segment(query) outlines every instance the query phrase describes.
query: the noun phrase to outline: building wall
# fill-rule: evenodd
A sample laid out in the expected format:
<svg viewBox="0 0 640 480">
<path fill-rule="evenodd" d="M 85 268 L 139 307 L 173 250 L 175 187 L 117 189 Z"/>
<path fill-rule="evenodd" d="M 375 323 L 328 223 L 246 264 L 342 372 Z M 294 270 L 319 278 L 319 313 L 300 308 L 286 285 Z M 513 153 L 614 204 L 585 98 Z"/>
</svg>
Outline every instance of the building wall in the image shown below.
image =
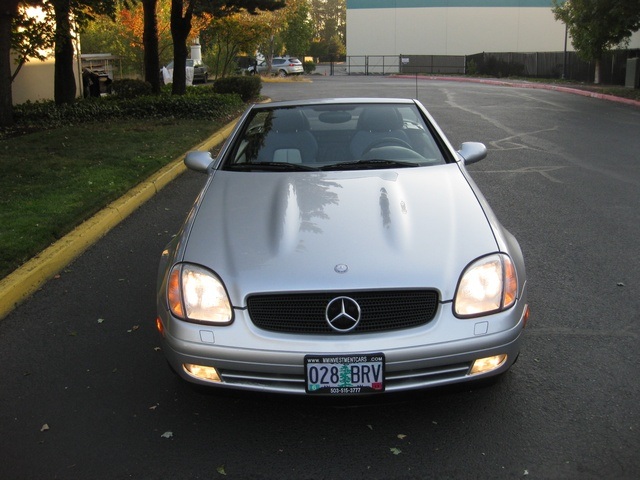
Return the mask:
<svg viewBox="0 0 640 480">
<path fill-rule="evenodd" d="M 564 51 L 565 26 L 554 18 L 549 0 L 347 0 L 347 56 L 416 54 L 439 55 L 466 55 L 484 52 L 529 52 Z M 636 32 L 630 44 L 630 48 L 640 48 L 640 33 Z M 572 50 L 570 38 L 567 49 Z"/>
<path fill-rule="evenodd" d="M 33 59 L 26 63 L 22 68 L 15 79 L 12 84 L 12 90 L 13 104 L 15 105 L 27 102 L 54 100 L 54 85 L 55 63 L 52 57 L 44 61 Z M 74 72 L 76 84 L 76 96 L 82 96 L 82 89 L 79 80 L 82 77 L 78 74 L 80 67 L 77 62 L 74 62 Z M 12 63 L 15 69 L 15 64 L 12 57 Z"/>
<path fill-rule="evenodd" d="M 54 61 L 51 59 L 43 62 L 36 60 L 28 61 L 22 68 L 13 82 L 12 85 L 13 105 L 20 104 L 29 101 L 52 100 L 54 95 Z"/>
</svg>

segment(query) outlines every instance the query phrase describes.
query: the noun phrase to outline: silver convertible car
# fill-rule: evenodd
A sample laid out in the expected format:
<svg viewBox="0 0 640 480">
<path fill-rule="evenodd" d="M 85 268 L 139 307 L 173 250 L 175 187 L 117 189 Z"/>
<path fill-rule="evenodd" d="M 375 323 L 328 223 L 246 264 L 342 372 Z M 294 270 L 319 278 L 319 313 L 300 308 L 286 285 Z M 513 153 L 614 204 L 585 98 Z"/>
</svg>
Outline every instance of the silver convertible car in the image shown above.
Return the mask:
<svg viewBox="0 0 640 480">
<path fill-rule="evenodd" d="M 157 327 L 163 339 L 162 348 L 171 367 L 188 382 L 216 387 L 291 394 L 336 396 L 396 392 L 485 379 L 505 373 L 518 358 L 522 332 L 528 317 L 525 268 L 521 250 L 515 238 L 501 226 L 464 166 L 487 156 L 484 144 L 469 142 L 456 151 L 419 101 L 391 99 L 328 99 L 253 105 L 245 113 L 215 159 L 209 152 L 190 152 L 185 159 L 186 166 L 209 176 L 182 228 L 162 253 L 157 286 Z"/>
</svg>

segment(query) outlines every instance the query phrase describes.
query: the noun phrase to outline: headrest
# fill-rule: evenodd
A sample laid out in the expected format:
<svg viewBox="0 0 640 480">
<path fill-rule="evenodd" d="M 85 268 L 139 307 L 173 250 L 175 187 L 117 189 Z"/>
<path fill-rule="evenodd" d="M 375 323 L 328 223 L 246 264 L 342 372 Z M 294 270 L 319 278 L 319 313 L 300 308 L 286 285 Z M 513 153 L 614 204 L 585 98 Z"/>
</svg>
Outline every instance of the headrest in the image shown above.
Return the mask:
<svg viewBox="0 0 640 480">
<path fill-rule="evenodd" d="M 272 123 L 272 131 L 280 133 L 292 133 L 292 132 L 309 130 L 309 123 L 305 115 L 300 110 L 294 109 L 280 109 L 273 112 Z"/>
<path fill-rule="evenodd" d="M 371 107 L 365 107 L 358 119 L 358 129 L 371 131 L 382 132 L 402 129 L 403 125 L 402 117 L 396 108 L 385 106 L 373 106 Z"/>
</svg>

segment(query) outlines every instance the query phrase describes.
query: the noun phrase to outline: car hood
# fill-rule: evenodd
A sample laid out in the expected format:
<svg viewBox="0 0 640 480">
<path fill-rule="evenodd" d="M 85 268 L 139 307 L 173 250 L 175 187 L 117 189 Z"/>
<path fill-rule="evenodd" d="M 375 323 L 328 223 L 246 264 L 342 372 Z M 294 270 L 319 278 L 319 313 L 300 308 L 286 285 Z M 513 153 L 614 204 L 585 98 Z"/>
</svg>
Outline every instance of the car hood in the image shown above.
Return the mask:
<svg viewBox="0 0 640 480">
<path fill-rule="evenodd" d="M 467 264 L 480 256 L 498 250 L 494 235 L 476 196 L 455 163 L 440 166 L 386 170 L 323 172 L 215 172 L 201 200 L 191 228 L 183 260 L 209 267 L 223 280 L 234 305 L 241 306 L 250 292 L 311 291 L 395 288 L 436 288 L 444 301 L 452 299 L 460 274 Z"/>
</svg>

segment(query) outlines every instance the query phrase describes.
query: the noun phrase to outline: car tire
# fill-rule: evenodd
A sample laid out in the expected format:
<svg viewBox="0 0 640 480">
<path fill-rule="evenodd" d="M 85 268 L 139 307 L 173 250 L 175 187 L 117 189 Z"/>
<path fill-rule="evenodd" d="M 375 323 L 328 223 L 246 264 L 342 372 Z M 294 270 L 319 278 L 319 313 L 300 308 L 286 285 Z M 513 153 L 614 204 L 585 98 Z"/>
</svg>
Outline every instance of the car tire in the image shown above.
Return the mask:
<svg viewBox="0 0 640 480">
<path fill-rule="evenodd" d="M 287 76 L 287 72 L 284 70 L 282 69 L 278 71 L 278 77 L 279 77 L 283 78 Z"/>
</svg>

